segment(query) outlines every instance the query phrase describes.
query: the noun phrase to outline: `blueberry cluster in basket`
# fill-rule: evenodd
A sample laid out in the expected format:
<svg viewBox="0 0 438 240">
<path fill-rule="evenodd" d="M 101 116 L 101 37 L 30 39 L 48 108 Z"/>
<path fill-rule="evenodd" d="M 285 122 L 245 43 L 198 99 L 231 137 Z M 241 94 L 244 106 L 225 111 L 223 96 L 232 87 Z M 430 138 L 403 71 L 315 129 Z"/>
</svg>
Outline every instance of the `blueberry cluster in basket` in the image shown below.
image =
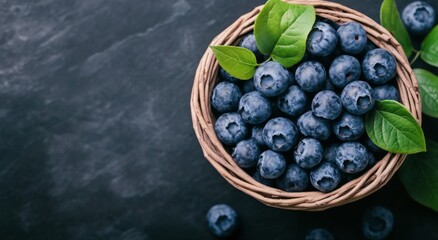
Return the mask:
<svg viewBox="0 0 438 240">
<path fill-rule="evenodd" d="M 393 80 L 396 75 L 396 60 L 388 51 L 377 47 L 369 41 L 363 26 L 356 22 L 350 22 L 340 25 L 325 19 L 318 19 L 308 37 L 305 57 L 297 65 L 290 69 L 286 69 L 278 63 L 267 59 L 257 48 L 253 33 L 247 34 L 241 41 L 240 46 L 251 50 L 262 64 L 256 69 L 253 79 L 244 81 L 235 78 L 221 68 L 219 72 L 220 80 L 214 88 L 211 97 L 211 105 L 217 118 L 215 125 L 215 131 L 219 140 L 229 148 L 237 165 L 249 172 L 257 182 L 291 192 L 316 189 L 323 192 L 335 190 L 341 183 L 353 179 L 370 167 L 386 153 L 374 145 L 366 135 L 364 124 L 364 115 L 374 108 L 375 100 L 391 99 L 398 101 L 400 97 Z"/>
</svg>

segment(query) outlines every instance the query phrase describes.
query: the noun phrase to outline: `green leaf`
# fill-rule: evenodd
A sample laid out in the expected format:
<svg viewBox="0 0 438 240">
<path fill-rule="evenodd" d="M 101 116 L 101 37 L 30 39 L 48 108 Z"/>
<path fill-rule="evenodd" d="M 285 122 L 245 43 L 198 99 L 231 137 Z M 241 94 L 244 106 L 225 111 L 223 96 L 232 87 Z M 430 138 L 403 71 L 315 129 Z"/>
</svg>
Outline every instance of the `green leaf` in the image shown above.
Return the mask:
<svg viewBox="0 0 438 240">
<path fill-rule="evenodd" d="M 254 28 L 254 33 L 256 40 L 257 47 L 260 51 L 262 53 L 269 56 L 272 52 L 278 39 L 275 39 L 270 33 L 268 26 L 269 15 L 273 8 L 277 3 L 282 0 L 271 0 L 267 2 L 258 15 L 255 21 Z"/>
<path fill-rule="evenodd" d="M 421 153 L 409 156 L 405 161 L 399 171 L 399 176 L 404 186 L 408 193 L 415 201 L 436 211 L 438 211 L 438 143 L 437 143 L 428 139 L 427 144 L 429 150 L 425 153 Z"/>
<path fill-rule="evenodd" d="M 423 113 L 432 117 L 438 118 L 438 77 L 432 73 L 426 70 L 422 69 L 414 69 L 414 72 L 418 80 L 419 84 L 422 103 L 422 109 Z"/>
<path fill-rule="evenodd" d="M 436 25 L 423 41 L 421 47 L 421 57 L 424 61 L 433 66 L 438 67 L 438 25 Z"/>
<path fill-rule="evenodd" d="M 411 55 L 413 48 L 408 32 L 402 22 L 396 5 L 395 0 L 383 0 L 380 10 L 380 21 L 383 27 L 384 27 L 395 37 L 402 47 L 407 57 Z"/>
<path fill-rule="evenodd" d="M 385 100 L 381 101 L 376 101 L 375 108 L 366 114 L 365 121 L 365 125 L 366 131 L 372 142 L 381 148 L 394 153 L 411 154 L 426 151 L 426 145 L 423 131 L 415 119 L 407 109 L 401 104 L 392 100 Z"/>
<path fill-rule="evenodd" d="M 303 57 L 306 49 L 306 43 L 307 37 L 312 28 L 316 18 L 316 14 L 313 6 L 298 5 L 285 3 L 280 0 L 269 0 L 256 19 L 254 31 L 257 44 L 258 47 L 263 54 L 271 54 L 272 58 L 287 68 L 292 66 L 299 62 Z"/>
<path fill-rule="evenodd" d="M 212 49 L 220 65 L 223 69 L 229 73 L 234 77 L 243 80 L 247 80 L 253 77 L 255 70 L 258 65 L 255 55 L 249 50 L 245 48 L 233 46 L 210 46 Z"/>
</svg>

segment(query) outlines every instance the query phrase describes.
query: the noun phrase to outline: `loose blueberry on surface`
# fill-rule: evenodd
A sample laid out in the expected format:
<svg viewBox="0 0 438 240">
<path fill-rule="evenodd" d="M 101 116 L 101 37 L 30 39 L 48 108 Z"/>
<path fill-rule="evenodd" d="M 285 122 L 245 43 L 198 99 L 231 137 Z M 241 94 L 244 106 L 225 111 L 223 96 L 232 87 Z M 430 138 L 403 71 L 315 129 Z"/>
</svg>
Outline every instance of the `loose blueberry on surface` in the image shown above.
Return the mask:
<svg viewBox="0 0 438 240">
<path fill-rule="evenodd" d="M 228 145 L 232 145 L 236 144 L 245 138 L 248 131 L 246 126 L 241 116 L 237 113 L 225 113 L 218 118 L 215 124 L 215 131 L 219 140 L 224 144 Z"/>
<path fill-rule="evenodd" d="M 435 24 L 436 19 L 436 15 L 435 11 L 432 6 L 425 2 L 421 1 L 416 1 L 411 3 L 405 7 L 402 13 L 402 19 L 404 24 L 408 30 L 411 34 L 420 36 L 428 33 L 432 29 Z"/>
<path fill-rule="evenodd" d="M 344 112 L 333 124 L 333 131 L 334 133 L 340 140 L 345 141 L 351 141 L 359 139 L 363 134 L 365 130 L 364 121 L 363 117 L 359 115 L 355 115 L 351 114 L 348 112 Z"/>
<path fill-rule="evenodd" d="M 313 111 L 308 111 L 300 116 L 297 121 L 297 125 L 300 132 L 305 136 L 315 138 L 319 140 L 326 140 L 330 137 L 331 133 L 331 128 L 330 123 L 328 120 L 321 118 L 315 116 L 312 112 Z"/>
<path fill-rule="evenodd" d="M 312 101 L 312 112 L 313 112 L 315 116 L 331 120 L 337 119 L 336 118 L 341 114 L 342 110 L 342 104 L 340 98 L 335 92 L 327 90 L 325 90 L 316 94 Z"/>
<path fill-rule="evenodd" d="M 361 69 L 360 62 L 354 57 L 347 55 L 342 55 L 335 58 L 330 66 L 329 71 L 329 77 L 330 81 L 335 87 L 339 88 L 343 88 L 349 83 L 358 80 L 361 74 Z"/>
<path fill-rule="evenodd" d="M 389 80 L 393 79 L 396 75 L 396 61 L 392 54 L 384 49 L 378 48 L 368 52 L 365 56 L 362 63 L 362 71 L 366 80 L 371 84 L 380 85 L 387 83 Z"/>
<path fill-rule="evenodd" d="M 400 96 L 398 91 L 394 86 L 389 84 L 387 84 L 383 85 L 374 87 L 373 96 L 375 100 L 383 100 L 387 99 L 391 100 L 398 101 L 400 100 Z"/>
<path fill-rule="evenodd" d="M 264 126 L 254 126 L 252 129 L 251 136 L 252 140 L 253 138 L 259 146 L 264 146 L 265 144 L 263 138 L 263 130 Z"/>
<path fill-rule="evenodd" d="M 248 168 L 252 167 L 256 165 L 260 154 L 260 150 L 258 145 L 254 139 L 250 139 L 248 140 L 244 140 L 239 142 L 233 150 L 232 156 L 239 167 L 243 168 Z"/>
<path fill-rule="evenodd" d="M 308 233 L 305 239 L 306 240 L 334 240 L 334 238 L 332 234 L 327 230 L 322 228 L 317 228 Z"/>
<path fill-rule="evenodd" d="M 273 179 L 277 178 L 281 175 L 282 175 L 285 170 L 286 166 L 286 161 L 284 157 L 280 154 L 271 150 L 268 150 L 263 152 L 260 156 L 258 161 L 257 168 L 260 172 L 260 175 L 264 178 L 269 179 Z"/>
<path fill-rule="evenodd" d="M 367 35 L 365 30 L 362 25 L 356 22 L 349 22 L 340 26 L 337 31 L 339 37 L 339 41 L 343 51 L 349 54 L 359 54 L 365 47 L 367 43 Z"/>
<path fill-rule="evenodd" d="M 295 79 L 297 83 L 303 91 L 311 93 L 316 92 L 320 90 L 325 86 L 326 76 L 326 72 L 323 65 L 321 63 L 314 61 L 308 61 L 301 64 L 297 69 L 295 73 Z"/>
<path fill-rule="evenodd" d="M 267 179 L 263 177 L 260 175 L 260 171 L 256 170 L 253 174 L 253 176 L 252 174 L 253 179 L 262 184 L 270 187 L 274 187 L 275 185 L 275 180 L 271 179 Z"/>
<path fill-rule="evenodd" d="M 274 118 L 268 121 L 264 127 L 263 132 L 263 139 L 266 145 L 271 149 L 275 151 L 279 151 L 283 152 L 288 150 L 295 146 L 298 140 L 299 134 L 298 130 L 296 126 L 293 122 L 286 118 L 278 117 L 279 118 Z"/>
<path fill-rule="evenodd" d="M 279 109 L 284 113 L 290 116 L 298 116 L 302 113 L 303 113 L 307 105 L 307 96 L 304 91 L 301 90 L 300 87 L 296 86 L 297 85 L 293 85 L 288 88 L 286 92 L 279 96 L 278 95 L 277 104 Z"/>
<path fill-rule="evenodd" d="M 299 167 L 306 169 L 309 169 L 319 164 L 323 158 L 324 153 L 323 148 L 320 142 L 317 140 L 313 138 L 303 138 L 298 144 L 294 152 L 294 157 L 295 161 Z"/>
<path fill-rule="evenodd" d="M 289 192 L 297 192 L 305 190 L 308 186 L 309 182 L 309 176 L 307 172 L 299 167 L 298 165 L 294 164 L 289 164 L 286 168 L 286 169 L 282 176 L 277 179 L 276 182 L 278 187 L 283 190 Z"/>
<path fill-rule="evenodd" d="M 391 232 L 393 228 L 394 222 L 394 218 L 392 212 L 386 208 L 381 206 L 376 206 L 366 210 L 366 211 L 363 217 L 363 221 L 362 228 L 363 233 L 366 238 L 372 240 L 379 240 L 386 239 Z"/>
<path fill-rule="evenodd" d="M 240 81 L 236 78 L 235 78 L 232 76 L 222 68 L 220 68 L 219 72 L 222 79 L 225 81 L 233 83 L 237 83 Z"/>
<path fill-rule="evenodd" d="M 244 94 L 254 91 L 256 91 L 256 90 L 253 79 L 251 79 L 247 80 L 241 81 L 241 93 Z"/>
<path fill-rule="evenodd" d="M 318 166 L 317 168 L 313 169 L 310 173 L 310 181 L 313 186 L 320 191 L 325 192 L 329 192 L 335 189 L 339 184 L 341 180 L 341 173 L 337 167 L 331 163 L 325 162 Z"/>
<path fill-rule="evenodd" d="M 344 108 L 349 112 L 353 114 L 357 114 L 357 115 L 366 113 L 374 107 L 373 89 L 371 87 L 367 82 L 363 81 L 355 81 L 348 84 L 343 90 L 341 96 L 341 101 Z"/>
<path fill-rule="evenodd" d="M 255 91 L 246 94 L 241 97 L 238 108 L 238 111 L 242 118 L 246 123 L 253 124 L 259 124 L 267 120 L 271 115 L 272 111 L 270 102 L 267 98 L 262 96 L 259 92 Z"/>
<path fill-rule="evenodd" d="M 265 57 L 260 51 L 257 47 L 254 33 L 249 33 L 243 38 L 240 44 L 240 48 L 241 47 L 248 49 L 253 52 L 259 62 L 263 61 Z"/>
<path fill-rule="evenodd" d="M 254 84 L 256 89 L 266 97 L 271 97 L 278 96 L 286 90 L 289 85 L 291 81 L 291 77 L 289 71 L 282 66 L 278 62 L 270 61 L 262 64 L 256 69 L 254 77 Z"/>
<path fill-rule="evenodd" d="M 348 173 L 356 173 L 362 171 L 367 165 L 369 160 L 368 156 L 368 152 L 362 144 L 358 142 L 346 142 L 341 144 L 339 148 L 337 149 L 336 154 L 336 164 L 343 172 Z"/>
<path fill-rule="evenodd" d="M 307 43 L 307 50 L 312 54 L 316 56 L 324 57 L 330 55 L 335 49 L 338 42 L 338 37 L 336 31 L 329 24 L 322 22 L 316 22 L 308 36 Z"/>
<path fill-rule="evenodd" d="M 209 229 L 215 235 L 219 237 L 227 237 L 233 234 L 233 233 L 237 227 L 237 214 L 235 210 L 229 206 L 225 204 L 218 204 L 211 207 L 207 213 L 206 217 Z"/>
<path fill-rule="evenodd" d="M 238 107 L 240 98 L 241 98 L 241 93 L 237 85 L 233 83 L 227 82 L 219 82 L 215 87 L 212 92 L 211 103 L 212 106 L 217 112 L 222 113 L 236 111 Z"/>
</svg>

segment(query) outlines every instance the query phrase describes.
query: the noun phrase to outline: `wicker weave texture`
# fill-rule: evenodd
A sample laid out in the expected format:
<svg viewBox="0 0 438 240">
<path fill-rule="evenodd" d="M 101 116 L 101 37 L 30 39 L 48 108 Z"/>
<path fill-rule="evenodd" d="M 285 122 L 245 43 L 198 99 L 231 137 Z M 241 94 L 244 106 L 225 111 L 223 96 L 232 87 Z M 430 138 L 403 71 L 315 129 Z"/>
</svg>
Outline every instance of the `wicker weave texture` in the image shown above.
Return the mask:
<svg viewBox="0 0 438 240">
<path fill-rule="evenodd" d="M 328 193 L 313 191 L 291 193 L 263 185 L 256 181 L 237 165 L 218 139 L 214 131 L 215 118 L 212 113 L 210 105 L 210 94 L 217 81 L 218 64 L 212 51 L 207 49 L 199 64 L 194 81 L 191 98 L 191 110 L 193 126 L 205 157 L 218 172 L 233 186 L 269 206 L 285 209 L 315 211 L 323 210 L 355 201 L 371 194 L 386 184 L 402 164 L 406 156 L 399 154 L 388 154 L 373 167 L 358 178 L 351 181 Z M 361 13 L 336 3 L 317 0 L 289 0 L 285 2 L 304 4 L 310 4 L 315 6 L 317 15 L 331 20 L 339 24 L 346 22 L 353 21 L 361 23 L 367 31 L 368 37 L 374 44 L 391 52 L 397 60 L 397 74 L 396 79 L 402 102 L 421 124 L 421 103 L 416 79 L 401 46 L 391 35 L 388 31 L 371 19 Z M 252 30 L 255 19 L 263 6 L 259 6 L 252 11 L 242 16 L 213 40 L 210 45 L 234 45 L 244 35 Z"/>
</svg>

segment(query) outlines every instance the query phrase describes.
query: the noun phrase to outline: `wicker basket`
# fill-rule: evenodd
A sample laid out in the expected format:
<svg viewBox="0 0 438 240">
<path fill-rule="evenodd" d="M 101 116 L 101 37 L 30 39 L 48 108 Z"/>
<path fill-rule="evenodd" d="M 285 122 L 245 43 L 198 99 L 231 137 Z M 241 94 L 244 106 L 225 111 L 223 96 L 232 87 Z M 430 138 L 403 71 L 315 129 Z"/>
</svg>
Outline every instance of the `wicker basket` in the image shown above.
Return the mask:
<svg viewBox="0 0 438 240">
<path fill-rule="evenodd" d="M 201 60 L 195 76 L 191 99 L 191 110 L 194 129 L 203 151 L 205 157 L 222 176 L 233 186 L 269 206 L 286 209 L 315 211 L 322 210 L 352 202 L 371 194 L 385 185 L 405 160 L 406 155 L 388 153 L 383 159 L 357 179 L 351 181 L 328 193 L 312 191 L 308 192 L 287 192 L 260 184 L 235 164 L 233 159 L 218 139 L 214 131 L 214 123 L 215 119 L 210 108 L 210 94 L 217 81 L 218 64 L 212 51 L 208 48 Z M 331 20 L 339 24 L 350 21 L 356 21 L 362 24 L 368 33 L 368 38 L 378 46 L 391 52 L 397 60 L 397 75 L 396 79 L 402 102 L 421 124 L 421 104 L 416 79 L 401 46 L 391 35 L 388 31 L 374 21 L 363 14 L 339 4 L 317 0 L 288 0 L 285 2 L 315 5 L 317 15 Z M 212 41 L 210 45 L 234 45 L 244 35 L 252 30 L 255 19 L 263 6 L 259 6 L 249 13 L 242 16 Z"/>
</svg>

